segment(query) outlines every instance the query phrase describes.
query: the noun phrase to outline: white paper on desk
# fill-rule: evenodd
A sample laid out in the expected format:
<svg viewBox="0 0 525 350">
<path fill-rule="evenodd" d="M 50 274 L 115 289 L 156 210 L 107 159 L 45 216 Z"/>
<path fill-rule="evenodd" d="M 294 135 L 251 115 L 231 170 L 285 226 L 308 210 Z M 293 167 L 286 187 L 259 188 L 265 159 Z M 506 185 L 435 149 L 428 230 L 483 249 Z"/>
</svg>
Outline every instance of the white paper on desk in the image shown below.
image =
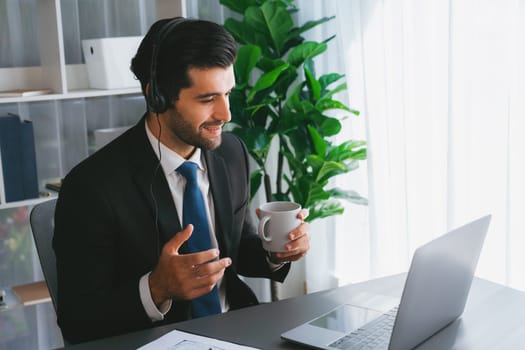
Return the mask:
<svg viewBox="0 0 525 350">
<path fill-rule="evenodd" d="M 139 348 L 138 350 L 240 350 L 257 349 L 252 347 L 243 346 L 236 344 L 196 335 L 176 330 L 174 330 L 158 339 Z"/>
</svg>

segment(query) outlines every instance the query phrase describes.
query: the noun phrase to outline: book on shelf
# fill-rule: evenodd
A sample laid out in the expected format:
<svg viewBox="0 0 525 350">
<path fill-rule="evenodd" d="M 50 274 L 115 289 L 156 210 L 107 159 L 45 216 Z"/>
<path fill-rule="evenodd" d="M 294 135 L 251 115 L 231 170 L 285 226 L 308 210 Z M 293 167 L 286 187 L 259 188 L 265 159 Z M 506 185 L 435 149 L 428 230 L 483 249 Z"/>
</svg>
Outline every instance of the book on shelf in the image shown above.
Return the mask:
<svg viewBox="0 0 525 350">
<path fill-rule="evenodd" d="M 11 288 L 14 293 L 23 305 L 29 305 L 51 301 L 50 295 L 45 281 L 36 282 L 20 285 L 15 286 Z"/>
<path fill-rule="evenodd" d="M 6 203 L 5 193 L 4 184 L 3 171 L 2 164 L 1 147 L 0 150 L 0 204 L 5 203 Z"/>
<path fill-rule="evenodd" d="M 2 203 L 10 202 L 39 197 L 38 182 L 36 164 L 36 158 L 33 126 L 30 121 L 22 121 L 18 115 L 8 113 L 7 115 L 0 115 L 0 139 L 1 167 L 3 180 L 1 185 L 3 197 Z"/>
<path fill-rule="evenodd" d="M 24 192 L 24 197 L 26 199 L 39 197 L 39 192 L 37 171 L 36 164 L 36 155 L 33 125 L 31 121 L 20 121 L 20 153 L 21 161 Z"/>
<path fill-rule="evenodd" d="M 6 90 L 0 91 L 0 98 L 5 97 L 26 97 L 42 95 L 47 94 L 51 94 L 53 91 L 50 89 L 45 88 L 47 89 L 20 89 Z"/>
</svg>

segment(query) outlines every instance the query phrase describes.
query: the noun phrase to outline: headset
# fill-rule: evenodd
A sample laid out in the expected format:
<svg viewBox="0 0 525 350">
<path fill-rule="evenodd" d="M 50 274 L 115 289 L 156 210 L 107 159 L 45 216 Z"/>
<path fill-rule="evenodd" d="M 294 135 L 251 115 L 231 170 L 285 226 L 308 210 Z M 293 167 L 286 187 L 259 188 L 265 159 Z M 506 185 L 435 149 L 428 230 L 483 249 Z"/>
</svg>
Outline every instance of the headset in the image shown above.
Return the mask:
<svg viewBox="0 0 525 350">
<path fill-rule="evenodd" d="M 160 142 L 161 125 L 158 118 L 159 114 L 166 112 L 171 105 L 171 103 L 163 94 L 158 86 L 157 75 L 158 54 L 162 43 L 173 30 L 181 23 L 185 22 L 187 20 L 181 16 L 166 23 L 159 31 L 153 44 L 152 55 L 150 65 L 150 71 L 149 90 L 146 96 L 149 111 L 155 113 L 157 117 L 157 122 L 159 126 L 159 134 L 157 138 L 159 159 L 153 172 L 150 184 L 150 195 L 154 204 L 154 217 L 156 233 L 155 245 L 155 249 L 157 256 L 161 256 L 160 237 L 160 233 L 158 213 L 158 204 L 154 194 L 153 187 L 154 179 L 161 165 L 162 156 Z"/>
<path fill-rule="evenodd" d="M 158 84 L 157 77 L 157 72 L 158 56 L 162 43 L 173 30 L 180 24 L 186 21 L 186 19 L 182 17 L 178 17 L 173 19 L 164 25 L 159 32 L 153 45 L 150 67 L 149 91 L 146 97 L 149 108 L 150 111 L 156 113 L 157 115 L 163 113 L 171 106 L 171 102 L 164 96 Z"/>
</svg>

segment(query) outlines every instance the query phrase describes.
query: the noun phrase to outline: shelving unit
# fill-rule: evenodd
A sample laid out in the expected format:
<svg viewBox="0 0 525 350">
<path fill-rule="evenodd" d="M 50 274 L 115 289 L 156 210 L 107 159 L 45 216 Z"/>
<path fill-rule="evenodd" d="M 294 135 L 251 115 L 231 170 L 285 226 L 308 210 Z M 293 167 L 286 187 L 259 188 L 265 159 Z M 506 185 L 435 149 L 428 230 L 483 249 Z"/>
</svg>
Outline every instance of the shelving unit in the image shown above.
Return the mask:
<svg viewBox="0 0 525 350">
<path fill-rule="evenodd" d="M 139 88 L 104 90 L 90 88 L 85 64 L 77 62 L 67 62 L 67 56 L 74 56 L 68 49 L 67 42 L 78 58 L 80 54 L 81 40 L 113 36 L 144 35 L 149 27 L 156 19 L 186 15 L 186 0 L 99 0 L 88 4 L 79 0 L 34 0 L 40 60 L 40 66 L 0 68 L 0 91 L 19 89 L 51 89 L 54 93 L 27 97 L 0 97 L 0 115 L 11 113 L 20 115 L 22 119 L 32 121 L 35 139 L 39 188 L 44 190 L 46 180 L 64 177 L 69 170 L 91 153 L 89 134 L 96 129 L 134 125 L 142 115 L 145 109 L 143 97 Z M 88 24 L 82 23 L 80 13 L 87 6 L 92 6 L 88 9 L 95 14 L 89 21 L 92 26 L 108 27 L 116 22 L 122 23 L 121 28 L 115 33 L 82 33 L 89 30 Z M 17 202 L 0 203 L 0 209 L 25 205 L 33 205 L 48 198 Z M 108 22 L 102 25 L 101 20 Z"/>
<path fill-rule="evenodd" d="M 11 65 L 0 65 L 0 90 L 51 88 L 52 94 L 24 97 L 0 97 L 0 115 L 12 112 L 33 123 L 39 184 L 41 190 L 46 191 L 45 182 L 64 177 L 67 172 L 91 153 L 90 134 L 93 130 L 135 124 L 145 110 L 144 100 L 139 88 L 106 90 L 89 89 L 86 66 L 82 62 L 80 50 L 81 39 L 89 39 L 116 36 L 143 35 L 156 19 L 187 14 L 185 0 L 27 0 L 23 2 L 8 2 L 8 6 L 33 6 L 30 11 L 35 17 L 30 20 L 36 27 L 40 66 L 24 67 L 15 60 Z M 33 206 L 58 194 L 48 190 L 50 196 L 0 204 L 0 268 L 4 287 L 41 280 L 42 275 L 32 240 L 28 215 Z M 18 348 L 47 349 L 63 346 L 52 303 L 45 303 L 5 310 L 0 315 L 0 348 Z M 101 21 L 108 21 L 107 27 L 116 26 L 121 22 L 121 30 L 104 33 L 85 33 L 89 26 L 103 27 Z M 100 11 L 99 15 L 92 15 L 83 27 L 79 13 L 87 6 L 91 6 L 91 12 Z M 26 27 L 18 28 L 8 35 L 19 35 Z M 6 13 L 0 13 L 0 23 L 7 23 Z M 69 52 L 66 44 L 73 45 L 76 54 Z M 9 42 L 21 43 L 14 38 L 9 37 Z M 69 63 L 68 55 L 77 57 Z M 24 327 L 32 331 L 19 330 Z M 21 18 L 11 18 L 17 22 Z M 23 217 L 23 222 L 16 221 Z"/>
</svg>

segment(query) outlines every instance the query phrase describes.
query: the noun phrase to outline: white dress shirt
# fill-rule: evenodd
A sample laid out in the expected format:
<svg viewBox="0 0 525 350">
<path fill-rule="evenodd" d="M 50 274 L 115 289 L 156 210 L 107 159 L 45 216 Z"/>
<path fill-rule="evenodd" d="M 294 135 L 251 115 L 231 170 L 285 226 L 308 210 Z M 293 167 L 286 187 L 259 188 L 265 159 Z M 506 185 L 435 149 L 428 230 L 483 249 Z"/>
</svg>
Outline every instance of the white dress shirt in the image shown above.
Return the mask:
<svg viewBox="0 0 525 350">
<path fill-rule="evenodd" d="M 215 214 L 212 194 L 209 187 L 209 179 L 205 163 L 203 160 L 201 149 L 197 148 L 192 156 L 186 160 L 175 152 L 160 143 L 160 151 L 161 156 L 159 156 L 159 144 L 158 140 L 151 132 L 146 122 L 145 125 L 147 136 L 156 154 L 160 159 L 161 168 L 164 173 L 168 183 L 177 212 L 180 224 L 182 224 L 183 200 L 181 193 L 183 193 L 186 182 L 185 178 L 175 170 L 185 161 L 191 161 L 197 163 L 198 167 L 197 172 L 197 177 L 199 188 L 203 196 L 206 208 L 210 231 L 211 243 L 212 247 L 218 248 L 215 232 Z M 165 302 L 158 308 L 152 300 L 149 284 L 149 272 L 141 277 L 139 284 L 139 290 L 142 303 L 147 314 L 152 321 L 159 321 L 164 319 L 164 315 L 171 309 L 171 299 Z M 229 307 L 225 297 L 226 283 L 222 278 L 218 283 L 220 303 L 222 312 L 228 311 Z M 276 271 L 285 264 L 274 264 L 268 258 L 267 261 L 271 270 Z"/>
<path fill-rule="evenodd" d="M 211 244 L 213 248 L 218 248 L 215 232 L 215 216 L 212 195 L 209 186 L 209 180 L 205 163 L 202 158 L 202 153 L 200 148 L 196 148 L 195 152 L 189 159 L 185 159 L 161 143 L 160 144 L 160 157 L 159 154 L 159 144 L 157 139 L 151 132 L 146 122 L 145 125 L 146 133 L 154 151 L 160 159 L 160 164 L 168 183 L 177 212 L 180 224 L 182 224 L 183 198 L 181 195 L 184 191 L 186 179 L 180 174 L 176 170 L 184 161 L 192 161 L 198 165 L 197 174 L 197 181 L 205 203 L 210 232 Z M 167 301 L 158 308 L 157 308 L 152 299 L 149 284 L 149 272 L 140 279 L 139 286 L 140 297 L 146 312 L 152 321 L 159 321 L 164 319 L 164 315 L 171 309 L 171 300 Z M 228 307 L 225 296 L 225 285 L 222 280 L 218 282 L 221 308 L 223 312 L 228 310 Z"/>
</svg>

